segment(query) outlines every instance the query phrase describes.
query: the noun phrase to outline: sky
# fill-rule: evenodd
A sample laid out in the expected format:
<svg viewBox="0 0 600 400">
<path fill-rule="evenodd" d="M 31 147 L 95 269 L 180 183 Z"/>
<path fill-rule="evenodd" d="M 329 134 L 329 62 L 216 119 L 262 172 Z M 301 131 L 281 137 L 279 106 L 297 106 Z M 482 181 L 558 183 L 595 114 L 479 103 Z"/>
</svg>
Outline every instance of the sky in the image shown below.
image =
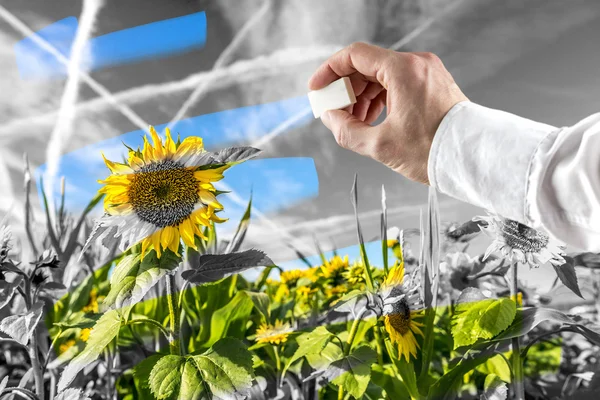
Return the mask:
<svg viewBox="0 0 600 400">
<path fill-rule="evenodd" d="M 196 87 L 207 85 L 204 95 L 193 104 L 175 129 L 184 137 L 191 134 L 204 136 L 208 147 L 261 143 L 262 157 L 230 171 L 225 179 L 243 201 L 225 201 L 232 223 L 222 229 L 230 232 L 253 188 L 256 208 L 265 216 L 252 220 L 247 245 L 263 249 L 277 262 L 286 263 L 294 258 L 287 241 L 307 254 L 314 254 L 313 235 L 327 251 L 339 247 L 355 253 L 356 237 L 350 191 L 354 174 L 358 172 L 360 210 L 366 237 L 376 237 L 379 231 L 378 211 L 382 184 L 386 187 L 391 224 L 404 228 L 417 228 L 420 210 L 426 207 L 427 189 L 402 177 L 372 161 L 339 148 L 323 125 L 305 114 L 307 78 L 324 58 L 340 47 L 359 40 L 390 46 L 443 9 L 443 0 L 409 0 L 396 2 L 292 0 L 274 3 L 243 35 L 218 72 L 209 72 L 224 50 L 263 4 L 262 0 L 181 1 L 132 1 L 107 3 L 101 8 L 93 25 L 92 38 L 107 37 L 147 24 L 206 13 L 206 39 L 169 54 L 97 64 L 89 74 L 145 123 L 159 126 L 159 131 L 176 115 Z M 597 39 L 600 35 L 600 4 L 594 0 L 530 0 L 525 4 L 520 0 L 463 0 L 457 7 L 408 43 L 404 50 L 432 51 L 438 54 L 470 100 L 558 126 L 570 124 L 599 109 L 596 95 L 599 91 Z M 66 78 L 25 76 L 19 68 L 15 45 L 25 36 L 2 21 L 0 33 L 0 174 L 4 189 L 0 194 L 0 214 L 10 210 L 16 222 L 22 217 L 22 155 L 26 151 L 38 177 L 48 160 L 45 150 L 59 115 L 60 102 Z M 83 206 L 97 188 L 96 180 L 106 173 L 99 152 L 115 157 L 123 155 L 122 141 L 135 147 L 143 137 L 139 127 L 86 85 L 80 85 L 70 139 L 63 143 L 59 173 L 67 178 L 67 199 L 73 210 Z M 82 1 L 4 0 L 1 5 L 36 31 L 69 17 L 80 18 Z M 484 211 L 445 196 L 439 196 L 443 221 L 465 221 Z M 548 287 L 552 276 L 534 271 L 523 274 L 529 283 Z M 486 243 L 480 243 L 473 251 L 483 251 Z"/>
</svg>

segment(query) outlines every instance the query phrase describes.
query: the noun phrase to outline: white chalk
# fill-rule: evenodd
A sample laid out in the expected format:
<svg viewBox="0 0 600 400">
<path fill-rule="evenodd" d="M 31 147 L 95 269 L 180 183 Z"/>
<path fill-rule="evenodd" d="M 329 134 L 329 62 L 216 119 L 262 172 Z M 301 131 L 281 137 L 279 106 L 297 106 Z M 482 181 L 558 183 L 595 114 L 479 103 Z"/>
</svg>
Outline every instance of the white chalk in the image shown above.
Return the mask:
<svg viewBox="0 0 600 400">
<path fill-rule="evenodd" d="M 342 109 L 352 104 L 356 103 L 356 97 L 353 90 L 350 79 L 348 77 L 344 77 L 333 82 L 327 86 L 321 89 L 309 92 L 308 95 L 309 101 L 315 118 L 320 118 L 324 111 L 331 110 Z"/>
</svg>

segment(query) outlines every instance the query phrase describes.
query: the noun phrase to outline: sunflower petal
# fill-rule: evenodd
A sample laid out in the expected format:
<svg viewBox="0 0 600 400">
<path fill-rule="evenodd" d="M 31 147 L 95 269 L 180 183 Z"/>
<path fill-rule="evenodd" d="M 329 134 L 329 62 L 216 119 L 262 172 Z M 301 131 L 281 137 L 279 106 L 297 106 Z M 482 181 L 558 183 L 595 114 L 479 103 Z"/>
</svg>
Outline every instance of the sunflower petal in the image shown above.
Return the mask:
<svg viewBox="0 0 600 400">
<path fill-rule="evenodd" d="M 175 143 L 172 138 L 170 129 L 166 127 L 165 131 L 166 141 L 165 139 L 164 147 L 166 152 L 166 156 L 170 157 L 174 155 L 177 151 Z"/>
<path fill-rule="evenodd" d="M 209 206 L 215 208 L 213 209 L 219 210 L 223 209 L 223 206 L 217 201 L 216 197 L 212 192 L 204 190 L 200 190 L 199 189 L 198 194 L 202 203 Z"/>
<path fill-rule="evenodd" d="M 153 143 L 154 153 L 155 159 L 163 159 L 165 156 L 165 152 L 162 143 L 162 141 L 159 136 L 156 130 L 153 126 L 150 126 L 150 132 L 152 137 Z"/>
<path fill-rule="evenodd" d="M 203 143 L 202 139 L 198 137 L 188 137 L 181 143 L 177 149 L 173 158 L 174 160 L 183 164 L 186 164 L 189 159 L 195 155 L 204 152 Z"/>
<path fill-rule="evenodd" d="M 113 174 L 121 175 L 126 174 L 130 174 L 134 172 L 129 166 L 124 164 L 113 162 L 107 159 L 103 153 L 102 152 L 102 156 L 106 165 Z"/>
</svg>

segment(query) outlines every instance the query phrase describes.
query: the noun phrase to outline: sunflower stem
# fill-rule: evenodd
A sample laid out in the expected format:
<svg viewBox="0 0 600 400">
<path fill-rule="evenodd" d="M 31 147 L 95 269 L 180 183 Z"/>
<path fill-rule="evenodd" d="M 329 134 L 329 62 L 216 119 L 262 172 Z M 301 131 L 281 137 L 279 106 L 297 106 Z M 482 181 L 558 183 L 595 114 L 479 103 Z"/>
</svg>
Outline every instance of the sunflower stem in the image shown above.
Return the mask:
<svg viewBox="0 0 600 400">
<path fill-rule="evenodd" d="M 279 352 L 279 347 L 276 345 L 272 345 L 275 357 L 276 367 L 276 387 L 280 387 L 281 381 L 283 377 L 281 375 L 281 360 Z"/>
<path fill-rule="evenodd" d="M 520 349 L 519 337 L 516 337 L 511 340 L 512 346 L 512 367 L 514 374 L 513 385 L 514 398 L 517 400 L 524 400 L 525 396 L 524 393 L 523 370 Z M 518 285 L 517 262 L 514 262 L 511 267 L 511 281 L 510 290 L 511 298 L 518 304 L 517 296 L 518 292 Z"/>
<path fill-rule="evenodd" d="M 181 355 L 180 342 L 180 314 L 178 308 L 176 293 L 175 292 L 176 289 L 175 274 L 168 274 L 167 277 L 166 282 L 167 300 L 169 312 L 169 334 L 170 338 L 169 341 L 170 353 L 173 355 Z"/>
</svg>

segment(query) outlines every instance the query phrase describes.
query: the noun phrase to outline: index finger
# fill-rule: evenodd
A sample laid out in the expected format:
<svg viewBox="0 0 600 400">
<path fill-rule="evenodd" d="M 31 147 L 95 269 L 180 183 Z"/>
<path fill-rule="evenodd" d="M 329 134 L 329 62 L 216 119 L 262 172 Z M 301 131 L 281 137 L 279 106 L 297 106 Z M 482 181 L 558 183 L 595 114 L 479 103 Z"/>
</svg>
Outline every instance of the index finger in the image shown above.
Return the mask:
<svg viewBox="0 0 600 400">
<path fill-rule="evenodd" d="M 363 43 L 353 43 L 333 55 L 320 66 L 311 77 L 308 84 L 310 90 L 317 90 L 322 88 L 342 77 L 350 75 L 357 72 L 364 76 L 367 80 L 374 82 L 378 82 L 377 75 L 383 60 L 389 56 L 389 50 L 376 46 Z M 380 83 L 385 86 L 383 82 Z"/>
</svg>

